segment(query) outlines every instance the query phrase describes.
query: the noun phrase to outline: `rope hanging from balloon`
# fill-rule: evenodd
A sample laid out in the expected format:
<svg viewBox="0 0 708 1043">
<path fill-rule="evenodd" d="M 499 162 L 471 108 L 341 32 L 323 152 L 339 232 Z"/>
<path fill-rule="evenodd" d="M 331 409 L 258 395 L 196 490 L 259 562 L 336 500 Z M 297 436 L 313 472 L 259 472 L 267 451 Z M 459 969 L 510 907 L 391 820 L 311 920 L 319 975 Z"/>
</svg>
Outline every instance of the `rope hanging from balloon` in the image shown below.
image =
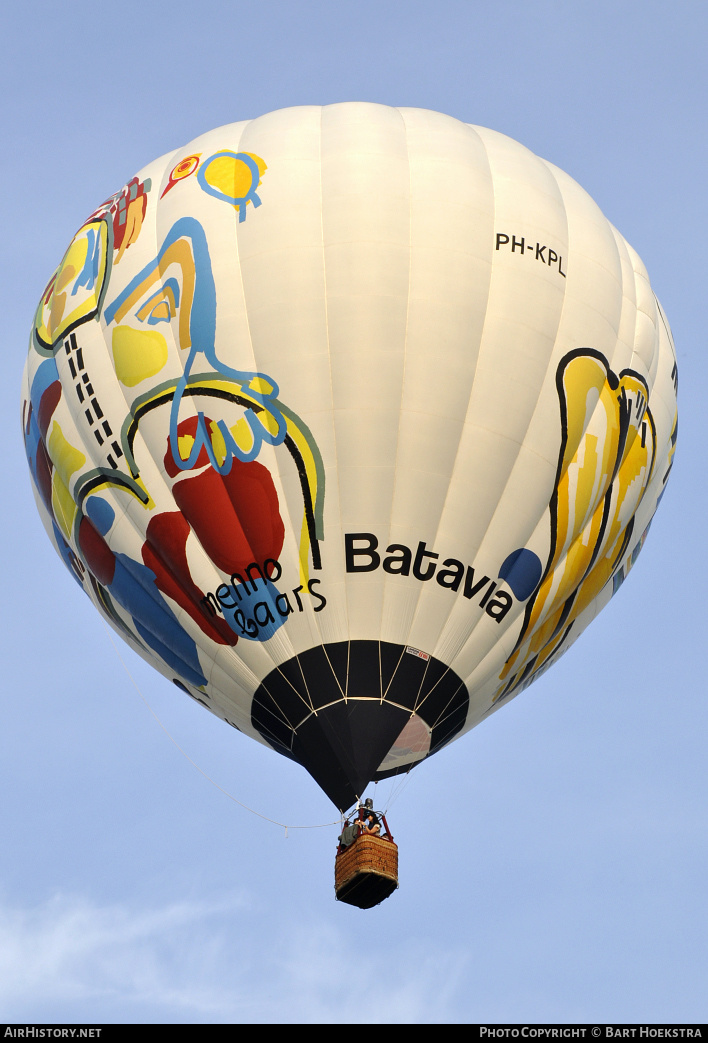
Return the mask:
<svg viewBox="0 0 708 1043">
<path fill-rule="evenodd" d="M 133 676 L 113 639 L 110 629 L 103 618 L 102 621 L 110 641 L 132 684 L 143 702 L 157 723 L 174 746 L 199 773 L 218 790 L 240 807 L 263 820 L 283 828 L 287 839 L 288 829 L 308 829 L 323 828 L 340 824 L 344 817 L 331 822 L 309 825 L 289 825 L 273 819 L 259 812 L 240 801 L 212 778 L 199 766 L 179 744 L 171 734 L 150 704 Z"/>
</svg>

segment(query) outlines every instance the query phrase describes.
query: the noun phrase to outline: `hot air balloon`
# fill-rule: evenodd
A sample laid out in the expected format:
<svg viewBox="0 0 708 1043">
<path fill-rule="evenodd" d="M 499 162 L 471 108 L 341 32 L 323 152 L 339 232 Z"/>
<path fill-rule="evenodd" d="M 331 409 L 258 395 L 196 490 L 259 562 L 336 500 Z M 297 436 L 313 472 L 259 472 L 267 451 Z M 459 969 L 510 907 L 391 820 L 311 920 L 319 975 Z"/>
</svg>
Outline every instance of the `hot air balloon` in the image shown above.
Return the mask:
<svg viewBox="0 0 708 1043">
<path fill-rule="evenodd" d="M 290 108 L 220 128 L 149 164 L 86 219 L 47 286 L 35 314 L 23 387 L 23 431 L 38 508 L 50 538 L 83 591 L 130 646 L 179 688 L 238 730 L 301 764 L 342 812 L 362 796 L 368 783 L 408 771 L 513 699 L 561 656 L 621 585 L 639 554 L 671 469 L 677 429 L 677 366 L 669 326 L 636 253 L 571 177 L 504 135 L 430 111 L 357 103 Z"/>
</svg>

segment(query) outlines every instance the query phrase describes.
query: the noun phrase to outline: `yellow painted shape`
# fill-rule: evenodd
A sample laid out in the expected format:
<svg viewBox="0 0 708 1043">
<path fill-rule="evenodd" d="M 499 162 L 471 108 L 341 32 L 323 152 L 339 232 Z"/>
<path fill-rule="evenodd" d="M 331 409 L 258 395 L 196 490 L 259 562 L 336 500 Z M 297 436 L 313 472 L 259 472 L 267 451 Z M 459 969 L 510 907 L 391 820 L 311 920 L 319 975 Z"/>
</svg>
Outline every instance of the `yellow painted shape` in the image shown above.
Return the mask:
<svg viewBox="0 0 708 1043">
<path fill-rule="evenodd" d="M 160 372 L 165 366 L 168 356 L 168 347 L 164 336 L 156 330 L 138 330 L 126 325 L 121 325 L 114 328 L 112 334 L 112 348 L 115 371 L 120 382 L 127 387 L 133 387 Z"/>
<path fill-rule="evenodd" d="M 302 522 L 299 549 L 299 559 L 300 561 L 299 574 L 300 581 L 305 587 L 309 580 L 309 555 L 310 539 L 306 515 Z"/>
<path fill-rule="evenodd" d="M 59 339 L 70 324 L 77 321 L 96 307 L 105 276 L 107 244 L 105 222 L 99 221 L 84 225 L 75 236 L 53 278 L 44 293 L 35 317 L 35 325 L 38 335 L 46 342 L 52 343 Z M 87 255 L 89 242 L 88 235 L 93 229 L 100 239 L 99 252 L 99 267 L 95 285 L 91 290 L 75 286 L 69 295 L 65 292 L 83 269 Z"/>
<path fill-rule="evenodd" d="M 272 384 L 263 377 L 254 377 L 249 384 L 249 389 L 254 392 L 266 395 L 272 394 L 274 388 Z"/>
<path fill-rule="evenodd" d="M 144 491 L 148 498 L 147 502 L 145 503 L 137 497 L 134 491 L 122 485 L 117 485 L 109 479 L 91 488 L 94 493 L 103 490 L 108 490 L 115 494 L 127 493 L 131 496 L 146 510 L 153 510 L 156 506 L 155 502 L 150 495 L 144 483 L 143 479 L 139 476 L 134 482 Z"/>
<path fill-rule="evenodd" d="M 233 156 L 220 156 L 208 163 L 204 170 L 204 177 L 208 184 L 217 189 L 231 199 L 242 199 L 254 188 L 252 171 L 243 160 L 237 159 Z"/>
<path fill-rule="evenodd" d="M 168 285 L 162 287 L 160 291 L 148 299 L 136 312 L 137 318 L 142 322 L 146 321 L 151 315 L 157 318 L 164 319 L 171 319 L 176 313 L 177 309 L 174 291 L 172 287 Z M 163 299 L 157 300 L 161 293 Z"/>
<path fill-rule="evenodd" d="M 179 347 L 184 350 L 191 347 L 190 320 L 196 275 L 195 266 L 190 244 L 187 239 L 181 238 L 169 246 L 159 263 L 150 268 L 142 282 L 134 289 L 115 314 L 115 321 L 120 322 L 130 310 L 136 307 L 155 282 L 162 280 L 172 264 L 177 265 L 181 271 L 182 297 L 178 320 L 179 338 Z"/>
<path fill-rule="evenodd" d="M 169 320 L 171 316 L 169 304 L 165 299 L 155 306 L 152 312 L 152 317 L 155 319 Z"/>
<path fill-rule="evenodd" d="M 278 420 L 268 411 L 264 411 L 258 414 L 258 417 L 263 427 L 272 435 L 276 435 L 278 431 Z"/>
<path fill-rule="evenodd" d="M 586 434 L 576 455 L 559 482 L 557 496 L 557 535 L 554 565 L 585 525 L 587 518 L 597 503 L 598 467 L 597 437 Z"/>
<path fill-rule="evenodd" d="M 147 510 L 153 510 L 156 505 L 144 483 L 143 479 L 139 476 L 135 481 L 138 486 L 144 491 L 148 498 L 147 502 L 144 505 L 139 499 L 138 501 Z M 135 495 L 133 492 L 131 495 Z"/>
<path fill-rule="evenodd" d="M 58 524 L 67 540 L 69 540 L 74 519 L 77 509 L 69 490 L 63 481 L 59 472 L 55 471 L 52 478 L 52 509 Z"/>
<path fill-rule="evenodd" d="M 194 445 L 195 440 L 193 436 L 189 434 L 178 436 L 178 452 L 179 458 L 183 461 L 188 459 Z"/>
<path fill-rule="evenodd" d="M 126 249 L 136 241 L 142 228 L 143 218 L 144 197 L 132 200 L 128 205 L 126 216 L 126 224 L 124 236 L 119 250 L 114 263 L 119 263 Z"/>
<path fill-rule="evenodd" d="M 82 452 L 71 445 L 65 437 L 58 422 L 54 420 L 47 446 L 48 453 L 55 469 L 52 478 L 52 507 L 55 517 L 67 540 L 70 538 L 72 526 L 77 507 L 73 500 L 69 487 L 71 476 L 86 463 L 86 457 Z"/>
<path fill-rule="evenodd" d="M 317 493 L 317 476 L 315 462 L 308 441 L 297 425 L 290 417 L 286 421 L 288 433 L 295 443 L 300 451 L 304 464 L 313 507 L 316 503 Z M 309 576 L 309 561 L 310 535 L 307 523 L 307 517 L 305 512 L 302 523 L 299 546 L 300 572 L 300 579 L 304 586 L 308 583 Z M 265 422 L 263 426 L 268 426 Z"/>
<path fill-rule="evenodd" d="M 253 433 L 245 417 L 242 417 L 229 429 L 236 443 L 241 450 L 248 453 L 253 448 Z"/>
<path fill-rule="evenodd" d="M 223 435 L 216 422 L 211 421 L 211 441 L 213 452 L 220 468 L 226 459 L 226 444 Z"/>
<path fill-rule="evenodd" d="M 606 372 L 604 366 L 593 357 L 578 356 L 568 364 L 563 375 L 563 387 L 566 404 L 567 418 L 567 439 L 564 454 L 564 470 L 577 452 L 590 419 L 592 408 L 606 381 Z M 593 390 L 595 395 L 591 396 Z"/>
<path fill-rule="evenodd" d="M 625 373 L 614 390 L 604 366 L 597 358 L 580 355 L 570 361 L 564 371 L 562 385 L 567 427 L 567 436 L 556 494 L 556 532 L 549 571 L 536 596 L 521 643 L 501 670 L 500 681 L 518 675 L 534 657 L 534 674 L 555 650 L 561 635 L 553 635 L 571 598 L 572 608 L 563 621 L 562 633 L 597 596 L 611 576 L 621 550 L 629 522 L 634 515 L 649 482 L 653 449 L 653 433 L 647 416 L 644 447 L 638 435 L 645 417 L 647 389 L 637 377 Z M 631 401 L 624 445 L 620 447 L 621 414 Z M 607 492 L 612 485 L 611 506 L 605 518 Z"/>
<path fill-rule="evenodd" d="M 49 314 L 47 324 L 47 335 L 49 340 L 53 341 L 58 334 L 64 314 L 66 306 L 66 294 L 62 293 L 55 289 L 51 297 L 49 305 Z"/>
<path fill-rule="evenodd" d="M 86 237 L 81 236 L 72 241 L 57 273 L 53 292 L 49 305 L 49 311 L 48 330 L 50 337 L 54 338 L 54 333 L 60 326 L 66 306 L 67 297 L 64 292 L 82 269 L 87 255 L 88 243 Z"/>
<path fill-rule="evenodd" d="M 267 170 L 267 165 L 263 159 L 256 154 L 244 151 L 244 154 L 248 156 L 255 161 L 261 175 Z"/>
<path fill-rule="evenodd" d="M 79 233 L 71 243 L 64 257 L 60 271 L 57 277 L 57 286 L 60 290 L 66 288 L 71 278 L 71 275 L 64 275 L 64 270 L 69 269 L 73 272 L 78 272 L 83 268 L 86 259 L 88 247 L 88 240 L 85 235 Z"/>
<path fill-rule="evenodd" d="M 54 420 L 47 446 L 48 452 L 55 469 L 60 475 L 65 485 L 69 485 L 72 474 L 85 464 L 86 458 L 82 452 L 71 445 L 65 437 L 58 422 Z"/>
<path fill-rule="evenodd" d="M 674 441 L 669 451 L 668 462 L 669 468 L 672 464 L 677 442 L 676 440 L 677 426 L 677 408 L 674 414 L 674 419 L 672 427 L 670 439 Z"/>
</svg>

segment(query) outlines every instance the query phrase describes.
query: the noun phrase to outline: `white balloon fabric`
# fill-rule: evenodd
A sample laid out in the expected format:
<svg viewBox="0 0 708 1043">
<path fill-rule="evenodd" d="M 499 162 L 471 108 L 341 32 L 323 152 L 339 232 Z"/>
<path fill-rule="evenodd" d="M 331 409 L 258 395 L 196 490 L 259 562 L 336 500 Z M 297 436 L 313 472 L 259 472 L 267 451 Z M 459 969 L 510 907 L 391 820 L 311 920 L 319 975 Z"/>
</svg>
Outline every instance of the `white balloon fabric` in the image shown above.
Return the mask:
<svg viewBox="0 0 708 1043">
<path fill-rule="evenodd" d="M 37 309 L 24 381 L 22 422 L 39 511 L 58 552 L 100 612 L 139 654 L 224 721 L 304 765 L 340 809 L 349 807 L 370 781 L 408 770 L 521 692 L 565 651 L 620 586 L 637 557 L 670 472 L 676 437 L 676 360 L 669 328 L 638 256 L 572 178 L 506 136 L 429 111 L 355 103 L 291 108 L 221 128 L 150 164 L 91 215 L 74 238 Z"/>
</svg>

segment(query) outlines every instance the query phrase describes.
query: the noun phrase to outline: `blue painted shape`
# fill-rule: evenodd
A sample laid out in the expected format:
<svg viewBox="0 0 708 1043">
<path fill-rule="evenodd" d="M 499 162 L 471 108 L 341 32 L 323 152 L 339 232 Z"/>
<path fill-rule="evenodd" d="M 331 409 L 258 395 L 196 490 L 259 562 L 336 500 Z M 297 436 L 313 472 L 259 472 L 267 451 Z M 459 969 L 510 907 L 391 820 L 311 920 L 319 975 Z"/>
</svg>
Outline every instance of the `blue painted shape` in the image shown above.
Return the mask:
<svg viewBox="0 0 708 1043">
<path fill-rule="evenodd" d="M 115 519 L 115 513 L 111 505 L 99 496 L 94 495 L 89 497 L 84 508 L 85 512 L 96 529 L 104 537 L 111 527 Z"/>
<path fill-rule="evenodd" d="M 536 589 L 541 581 L 543 566 L 538 556 L 526 548 L 520 548 L 509 554 L 501 566 L 499 572 L 499 578 L 505 581 L 519 601 L 526 601 Z"/>
<path fill-rule="evenodd" d="M 84 287 L 89 291 L 94 289 L 98 278 L 101 258 L 101 242 L 100 233 L 97 228 L 87 228 L 85 233 L 87 241 L 87 252 L 83 267 L 75 280 L 72 290 L 72 296 L 78 292 L 79 288 Z"/>
<path fill-rule="evenodd" d="M 72 561 L 73 552 L 66 541 L 55 522 L 52 522 L 53 530 L 56 546 L 63 561 L 74 579 L 83 591 L 83 582 L 79 577 Z"/>
<path fill-rule="evenodd" d="M 261 206 L 261 201 L 256 192 L 260 179 L 260 172 L 258 166 L 251 156 L 242 152 L 236 153 L 226 150 L 210 156 L 201 166 L 197 174 L 197 180 L 203 190 L 214 197 L 237 207 L 239 214 L 239 223 L 246 220 L 246 207 L 249 200 L 253 203 L 254 208 Z M 205 174 L 209 166 L 213 161 L 223 157 L 228 157 L 241 161 L 251 172 L 251 183 L 245 195 L 241 197 L 229 196 L 207 182 Z"/>
<path fill-rule="evenodd" d="M 32 481 L 39 495 L 40 491 L 40 486 L 37 469 L 37 451 L 41 437 L 41 433 L 38 425 L 36 421 L 36 414 L 34 411 L 30 419 L 29 431 L 25 433 L 25 437 L 24 442 L 26 455 Z"/>
<path fill-rule="evenodd" d="M 55 382 L 59 380 L 59 375 L 54 357 L 44 359 L 38 368 L 34 376 L 30 391 L 30 399 L 32 410 L 29 426 L 29 431 L 25 431 L 25 449 L 32 479 L 36 487 L 39 488 L 36 466 L 37 449 L 41 438 L 41 434 L 38 423 L 38 411 L 43 393 Z"/>
<path fill-rule="evenodd" d="M 35 485 L 38 485 L 36 466 L 36 461 L 37 451 L 41 435 L 36 419 L 36 411 L 33 410 L 28 427 L 30 430 L 23 430 L 24 438 L 25 450 L 32 479 Z"/>
<path fill-rule="evenodd" d="M 44 391 L 53 383 L 60 380 L 55 359 L 52 355 L 52 357 L 44 359 L 37 369 L 33 378 L 31 388 L 30 397 L 34 411 L 37 411 Z"/>
<path fill-rule="evenodd" d="M 146 566 L 135 561 L 125 554 L 119 553 L 115 555 L 115 571 L 113 579 L 108 588 L 112 596 L 132 617 L 137 630 L 147 645 L 155 651 L 172 670 L 197 687 L 206 683 L 199 661 L 196 644 L 180 624 L 167 603 L 162 597 L 155 583 L 155 574 Z"/>
<path fill-rule="evenodd" d="M 173 225 L 164 240 L 157 257 L 141 270 L 115 300 L 104 309 L 105 322 L 110 324 L 123 304 L 155 270 L 159 271 L 165 253 L 173 243 L 186 238 L 191 246 L 195 269 L 195 283 L 189 322 L 191 344 L 183 375 L 176 385 L 170 413 L 170 442 L 175 465 L 182 470 L 191 470 L 194 466 L 203 448 L 206 452 L 212 466 L 219 474 L 229 474 L 234 457 L 246 463 L 256 459 L 264 443 L 276 446 L 283 442 L 287 433 L 287 423 L 277 401 L 279 390 L 277 383 L 265 373 L 235 369 L 222 362 L 216 355 L 215 340 L 216 314 L 216 291 L 206 236 L 201 224 L 192 217 L 182 217 Z M 275 420 L 275 432 L 250 408 L 244 414 L 254 439 L 251 448 L 245 451 L 238 445 L 224 420 L 219 420 L 216 425 L 225 443 L 226 454 L 222 463 L 217 459 L 204 414 L 198 411 L 198 422 L 191 451 L 185 460 L 179 454 L 178 430 L 180 405 L 191 377 L 193 366 L 202 353 L 214 371 L 241 385 L 256 402 L 263 406 L 271 420 Z M 257 391 L 252 385 L 263 379 L 272 387 L 268 392 Z"/>
<path fill-rule="evenodd" d="M 285 622 L 288 614 L 283 615 L 279 610 L 276 601 L 280 593 L 271 581 L 255 576 L 253 582 L 235 586 L 229 585 L 230 600 L 235 604 L 232 608 L 222 606 L 225 619 L 233 631 L 242 639 L 254 641 L 267 641 Z"/>
<path fill-rule="evenodd" d="M 148 325 L 155 325 L 161 322 L 169 322 L 173 316 L 171 309 L 169 316 L 155 316 L 154 313 L 159 304 L 168 301 L 166 292 L 169 288 L 172 292 L 175 308 L 179 308 L 180 296 L 180 288 L 177 280 L 173 277 L 169 277 L 163 281 L 159 289 L 146 300 L 144 304 L 140 307 L 139 311 L 143 313 L 146 309 L 150 308 L 149 314 L 146 320 Z"/>
<path fill-rule="evenodd" d="M 198 662 L 196 670 L 176 653 L 172 647 L 164 644 L 150 631 L 141 624 L 139 620 L 134 619 L 135 628 L 145 642 L 174 672 L 182 675 L 190 683 L 197 687 L 206 684 L 206 679 L 201 672 Z"/>
</svg>

